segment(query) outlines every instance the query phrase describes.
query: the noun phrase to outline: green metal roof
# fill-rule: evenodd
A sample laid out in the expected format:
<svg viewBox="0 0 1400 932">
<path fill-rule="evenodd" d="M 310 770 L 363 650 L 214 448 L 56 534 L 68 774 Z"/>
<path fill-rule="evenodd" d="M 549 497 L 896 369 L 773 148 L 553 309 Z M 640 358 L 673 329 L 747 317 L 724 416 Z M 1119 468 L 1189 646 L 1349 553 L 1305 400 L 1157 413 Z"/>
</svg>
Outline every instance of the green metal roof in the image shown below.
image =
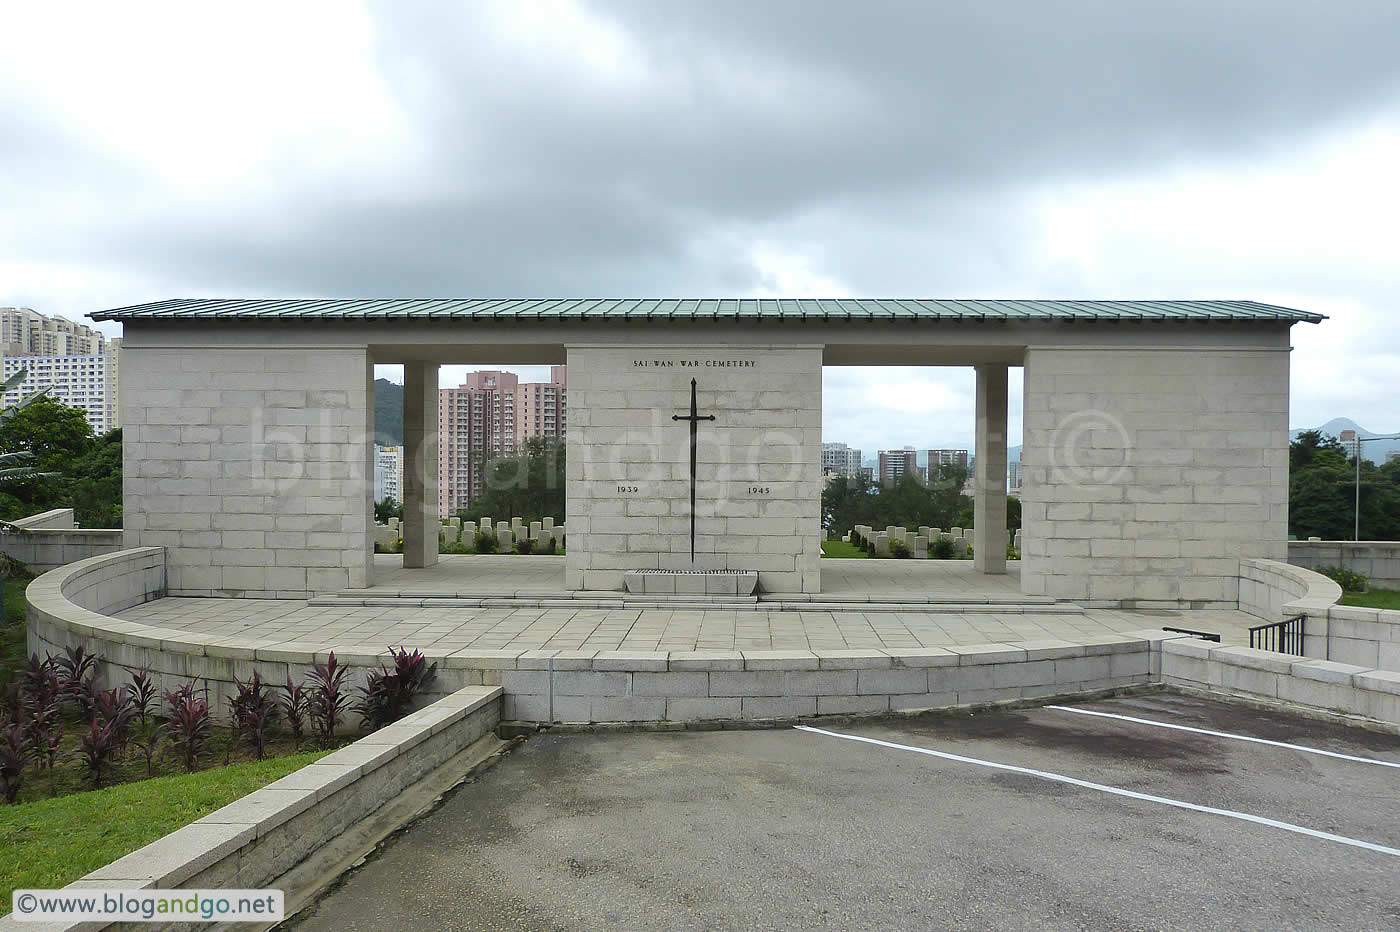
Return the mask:
<svg viewBox="0 0 1400 932">
<path fill-rule="evenodd" d="M 1322 321 L 1324 315 L 1250 301 L 1216 300 L 1156 301 L 1085 300 L 827 299 L 369 299 L 312 299 L 176 299 L 101 311 L 89 315 L 95 320 L 137 321 L 152 320 L 469 320 L 549 321 L 729 319 L 796 320 L 1031 321 Z"/>
</svg>

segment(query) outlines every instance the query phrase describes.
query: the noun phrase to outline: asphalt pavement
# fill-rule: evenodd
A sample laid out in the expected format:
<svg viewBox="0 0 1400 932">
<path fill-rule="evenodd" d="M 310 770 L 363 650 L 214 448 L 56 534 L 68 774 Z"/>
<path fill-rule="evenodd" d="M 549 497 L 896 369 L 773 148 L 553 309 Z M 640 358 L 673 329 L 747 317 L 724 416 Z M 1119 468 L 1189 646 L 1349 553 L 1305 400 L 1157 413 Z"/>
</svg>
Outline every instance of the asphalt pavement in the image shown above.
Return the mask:
<svg viewBox="0 0 1400 932">
<path fill-rule="evenodd" d="M 1164 694 L 1052 708 L 817 725 L 821 730 L 538 734 L 386 846 L 290 925 L 298 929 L 966 929 L 1400 929 L 1400 737 L 1192 698 Z"/>
</svg>

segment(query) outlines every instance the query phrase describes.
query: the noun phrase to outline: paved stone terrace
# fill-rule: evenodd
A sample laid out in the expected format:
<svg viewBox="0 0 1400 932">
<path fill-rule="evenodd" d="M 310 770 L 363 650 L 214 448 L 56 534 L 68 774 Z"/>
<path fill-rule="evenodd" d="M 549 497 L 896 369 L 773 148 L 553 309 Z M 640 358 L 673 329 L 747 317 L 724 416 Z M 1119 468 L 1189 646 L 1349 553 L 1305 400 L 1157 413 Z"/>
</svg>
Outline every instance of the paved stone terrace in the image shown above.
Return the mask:
<svg viewBox="0 0 1400 932">
<path fill-rule="evenodd" d="M 230 643 L 320 651 L 356 647 L 360 652 L 383 653 L 388 645 L 430 648 L 443 652 L 495 650 L 642 651 L 908 649 L 1027 642 L 1083 644 L 1127 632 L 1166 625 L 1221 633 L 1226 644 L 1247 644 L 1247 628 L 1259 620 L 1241 611 L 1153 612 L 1115 610 L 1074 610 L 1065 605 L 1014 604 L 1014 579 L 973 574 L 970 563 L 944 564 L 883 561 L 824 560 L 824 578 L 839 581 L 849 599 L 869 597 L 853 586 L 864 584 L 882 600 L 928 593 L 932 582 L 945 579 L 957 598 L 1007 600 L 1006 610 L 862 611 L 854 600 L 850 610 L 787 611 L 756 609 L 513 607 L 469 607 L 426 604 L 314 605 L 301 600 L 165 598 L 119 613 L 123 619 L 225 639 Z M 563 576 L 558 557 L 461 557 L 428 570 L 388 570 L 376 593 L 386 597 L 398 591 L 456 593 L 472 591 L 534 595 L 555 591 Z"/>
</svg>

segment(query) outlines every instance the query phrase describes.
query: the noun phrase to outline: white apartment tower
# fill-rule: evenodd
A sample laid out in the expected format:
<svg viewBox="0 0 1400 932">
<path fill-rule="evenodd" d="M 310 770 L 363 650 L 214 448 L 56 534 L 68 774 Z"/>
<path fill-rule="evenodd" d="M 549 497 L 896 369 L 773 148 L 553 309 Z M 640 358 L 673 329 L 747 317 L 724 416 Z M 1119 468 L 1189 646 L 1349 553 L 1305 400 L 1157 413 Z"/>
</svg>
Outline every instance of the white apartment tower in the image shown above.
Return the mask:
<svg viewBox="0 0 1400 932">
<path fill-rule="evenodd" d="M 403 452 L 402 447 L 375 445 L 374 498 L 375 502 L 380 502 L 392 497 L 396 502 L 402 503 Z"/>
<path fill-rule="evenodd" d="M 854 477 L 859 476 L 862 465 L 862 450 L 850 448 L 845 443 L 835 442 L 822 442 L 822 462 L 823 472 L 841 476 Z"/>
<path fill-rule="evenodd" d="M 49 396 L 56 401 L 83 411 L 95 434 L 100 435 L 118 426 L 118 355 L 121 339 L 109 339 L 101 332 L 64 318 L 46 316 L 28 308 L 0 307 L 0 353 L 3 357 L 2 375 L 6 380 L 21 370 L 27 371 L 26 379 L 17 387 L 4 394 L 3 404 L 10 405 L 47 387 Z"/>
</svg>

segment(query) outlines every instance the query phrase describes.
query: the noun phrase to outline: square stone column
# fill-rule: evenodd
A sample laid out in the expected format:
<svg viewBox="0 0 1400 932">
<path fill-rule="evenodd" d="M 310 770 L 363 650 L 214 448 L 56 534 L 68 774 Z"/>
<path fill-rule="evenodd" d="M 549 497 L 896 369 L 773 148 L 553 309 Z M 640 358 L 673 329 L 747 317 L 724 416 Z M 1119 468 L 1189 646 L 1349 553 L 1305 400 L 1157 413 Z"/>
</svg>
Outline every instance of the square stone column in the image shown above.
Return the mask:
<svg viewBox="0 0 1400 932">
<path fill-rule="evenodd" d="M 821 397 L 823 348 L 819 345 L 716 345 L 572 344 L 568 346 L 569 409 L 566 499 L 568 542 L 564 569 L 567 589 L 621 590 L 628 573 L 643 571 L 711 571 L 757 575 L 761 592 L 820 592 Z M 689 421 L 693 398 L 699 421 Z"/>
<path fill-rule="evenodd" d="M 990 574 L 1006 574 L 1007 522 L 1006 487 L 1007 464 L 1008 366 L 1002 364 L 976 365 L 976 417 L 974 497 L 974 567 L 977 571 Z"/>
<path fill-rule="evenodd" d="M 437 565 L 439 557 L 438 432 L 439 368 L 437 364 L 406 363 L 403 411 L 404 456 L 403 493 L 403 567 L 420 568 Z"/>
</svg>

